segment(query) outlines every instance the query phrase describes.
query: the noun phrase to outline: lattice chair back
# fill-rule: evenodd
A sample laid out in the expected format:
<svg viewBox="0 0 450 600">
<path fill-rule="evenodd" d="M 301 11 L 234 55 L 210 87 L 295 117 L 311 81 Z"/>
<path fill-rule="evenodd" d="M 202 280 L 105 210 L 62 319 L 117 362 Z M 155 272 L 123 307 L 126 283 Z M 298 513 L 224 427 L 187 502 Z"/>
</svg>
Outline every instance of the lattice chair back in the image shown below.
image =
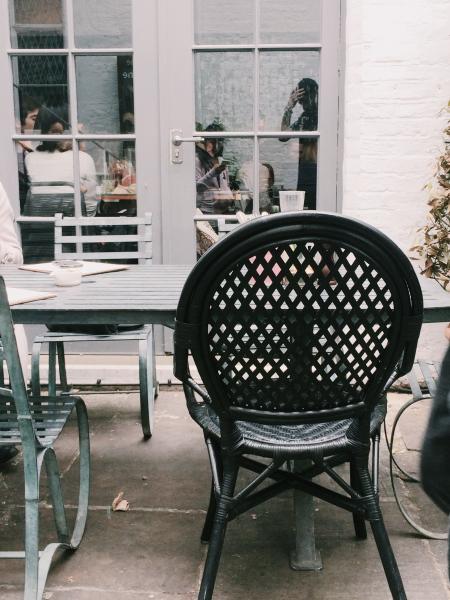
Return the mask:
<svg viewBox="0 0 450 600">
<path fill-rule="evenodd" d="M 152 213 L 147 213 L 142 217 L 64 217 L 60 214 L 55 215 L 55 260 L 68 259 L 123 261 L 135 261 L 141 264 L 152 263 Z"/>
<path fill-rule="evenodd" d="M 187 357 L 189 349 L 217 414 L 235 419 L 270 423 L 309 422 L 331 420 L 368 413 L 393 375 L 407 373 L 412 365 L 422 320 L 422 294 L 416 275 L 407 257 L 388 237 L 368 225 L 339 215 L 306 211 L 273 215 L 241 225 L 219 242 L 196 264 L 185 285 L 178 306 L 175 336 L 175 375 L 185 383 L 189 381 Z"/>
</svg>

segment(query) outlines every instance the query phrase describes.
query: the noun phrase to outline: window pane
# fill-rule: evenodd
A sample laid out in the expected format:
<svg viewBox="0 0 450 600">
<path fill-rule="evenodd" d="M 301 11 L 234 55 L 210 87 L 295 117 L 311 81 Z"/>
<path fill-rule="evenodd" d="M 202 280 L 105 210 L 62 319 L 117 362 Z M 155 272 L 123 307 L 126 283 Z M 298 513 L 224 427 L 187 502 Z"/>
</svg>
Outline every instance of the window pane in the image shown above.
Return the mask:
<svg viewBox="0 0 450 600">
<path fill-rule="evenodd" d="M 13 48 L 62 48 L 65 46 L 63 21 L 61 0 L 10 0 L 11 28 L 11 44 Z"/>
<path fill-rule="evenodd" d="M 224 131 L 247 131 L 253 129 L 253 54 L 249 52 L 217 52 L 199 52 L 195 54 L 195 81 L 196 119 L 199 130 L 203 130 L 216 121 Z"/>
<path fill-rule="evenodd" d="M 134 133 L 134 127 L 133 61 L 131 56 L 126 55 L 120 56 L 80 56 L 76 58 L 76 65 L 79 131 L 85 133 L 89 132 L 110 134 L 119 133 Z"/>
<path fill-rule="evenodd" d="M 119 48 L 132 46 L 132 0 L 126 0 L 94 0 L 77 0 L 73 2 L 74 12 L 75 45 L 80 48 Z"/>
<path fill-rule="evenodd" d="M 100 140 L 82 143 L 80 155 L 80 176 L 85 171 L 87 183 L 92 179 L 89 174 L 94 167 L 96 178 L 95 196 L 91 187 L 85 191 L 87 211 L 107 216 L 121 215 L 126 216 L 136 216 L 136 181 L 135 158 L 135 141 L 106 141 Z"/>
<path fill-rule="evenodd" d="M 245 44 L 252 43 L 254 39 L 254 0 L 195 0 L 195 44 Z"/>
<path fill-rule="evenodd" d="M 233 214 L 238 210 L 252 213 L 253 185 L 253 180 L 246 176 L 247 172 L 251 171 L 253 163 L 253 140 L 234 138 L 230 139 L 218 138 L 214 139 L 210 138 L 204 142 L 196 144 L 196 172 L 197 206 L 204 214 Z"/>
<path fill-rule="evenodd" d="M 60 118 L 64 130 L 69 131 L 68 99 L 67 62 L 65 56 L 37 55 L 33 56 L 12 57 L 16 129 L 17 133 L 50 133 L 51 121 L 51 113 Z M 37 115 L 41 106 L 46 107 L 45 114 Z M 61 130 L 53 133 L 62 133 Z"/>
<path fill-rule="evenodd" d="M 260 39 L 262 43 L 299 43 L 320 42 L 321 3 L 320 0 L 278 0 L 274 3 L 273 0 L 261 0 L 260 11 Z"/>
<path fill-rule="evenodd" d="M 287 138 L 283 141 L 271 138 L 260 140 L 260 163 L 270 165 L 273 171 L 273 185 L 271 203 L 279 208 L 279 190 L 301 190 L 305 191 L 304 209 L 316 209 L 317 177 L 317 154 L 318 142 L 316 138 L 301 139 Z"/>
<path fill-rule="evenodd" d="M 278 131 L 285 128 L 291 128 L 295 130 L 317 130 L 318 108 L 318 92 L 320 61 L 319 51 L 298 51 L 264 51 L 260 53 L 260 129 L 268 131 Z"/>
</svg>

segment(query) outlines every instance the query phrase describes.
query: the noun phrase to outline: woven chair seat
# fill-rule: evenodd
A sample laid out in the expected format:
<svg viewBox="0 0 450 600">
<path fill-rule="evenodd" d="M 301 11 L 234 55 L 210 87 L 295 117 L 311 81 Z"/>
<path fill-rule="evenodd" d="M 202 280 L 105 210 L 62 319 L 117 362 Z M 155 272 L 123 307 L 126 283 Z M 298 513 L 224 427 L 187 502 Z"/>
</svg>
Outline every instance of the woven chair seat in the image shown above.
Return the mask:
<svg viewBox="0 0 450 600">
<path fill-rule="evenodd" d="M 347 435 L 351 427 L 357 427 L 358 419 L 344 419 L 335 421 L 308 424 L 278 425 L 263 424 L 244 421 L 236 421 L 237 430 L 242 438 L 242 444 L 250 449 L 254 449 L 256 445 L 261 452 L 265 450 L 267 455 L 271 456 L 275 447 L 279 450 L 285 447 L 289 455 L 301 452 L 313 451 L 316 447 L 320 447 L 321 453 L 325 455 L 343 449 L 354 442 Z M 194 404 L 189 407 L 191 416 L 207 433 L 220 440 L 220 430 L 219 419 L 211 406 L 207 404 Z M 384 420 L 386 413 L 386 396 L 383 397 L 373 411 L 370 424 L 371 435 L 377 430 Z"/>
<path fill-rule="evenodd" d="M 78 397 L 62 395 L 57 397 L 41 396 L 43 397 L 30 397 L 29 402 L 31 416 L 33 421 L 37 439 L 44 447 L 54 442 L 61 432 L 71 414 Z M 21 440 L 17 417 L 13 399 L 7 395 L 0 395 L 0 445 L 21 444 Z"/>
</svg>

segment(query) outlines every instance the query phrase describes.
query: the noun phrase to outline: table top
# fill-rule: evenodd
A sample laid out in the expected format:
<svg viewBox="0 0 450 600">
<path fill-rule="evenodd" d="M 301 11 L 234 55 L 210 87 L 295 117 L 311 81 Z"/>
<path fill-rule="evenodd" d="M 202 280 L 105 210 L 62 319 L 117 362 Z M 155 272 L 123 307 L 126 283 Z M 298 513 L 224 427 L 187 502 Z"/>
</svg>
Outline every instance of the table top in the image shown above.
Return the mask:
<svg viewBox="0 0 450 600">
<path fill-rule="evenodd" d="M 15 323 L 49 323 L 69 324 L 78 323 L 113 324 L 152 323 L 173 327 L 176 309 L 183 285 L 192 267 L 188 265 L 132 265 L 126 270 L 83 277 L 80 285 L 72 287 L 57 287 L 48 274 L 27 271 L 8 265 L 0 265 L 0 275 L 4 277 L 7 286 L 46 291 L 58 294 L 55 298 L 13 306 L 11 309 Z"/>
<path fill-rule="evenodd" d="M 12 265 L 0 265 L 0 274 L 9 286 L 57 293 L 56 297 L 44 300 L 13 306 L 12 311 L 15 322 L 27 324 L 58 323 L 62 324 L 85 323 L 105 324 L 118 323 L 147 323 L 160 324 L 173 327 L 177 304 L 184 283 L 193 265 L 130 265 L 127 270 L 84 277 L 81 285 L 73 287 L 57 287 L 48 274 L 26 271 Z M 424 322 L 450 322 L 450 293 L 446 292 L 434 281 L 419 277 L 424 296 Z"/>
</svg>

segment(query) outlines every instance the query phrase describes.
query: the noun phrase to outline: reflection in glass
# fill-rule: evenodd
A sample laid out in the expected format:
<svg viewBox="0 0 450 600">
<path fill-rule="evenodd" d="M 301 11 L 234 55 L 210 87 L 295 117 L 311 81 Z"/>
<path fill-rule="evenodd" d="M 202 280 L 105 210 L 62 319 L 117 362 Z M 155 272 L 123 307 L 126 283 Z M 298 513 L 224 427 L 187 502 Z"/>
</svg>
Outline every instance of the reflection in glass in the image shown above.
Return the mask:
<svg viewBox="0 0 450 600">
<path fill-rule="evenodd" d="M 265 212 L 269 214 L 278 211 L 273 201 L 273 196 L 275 180 L 274 170 L 270 162 L 260 162 L 258 167 L 259 185 L 259 212 Z M 255 170 L 253 161 L 245 161 L 242 165 L 239 171 L 239 177 L 241 184 L 241 196 L 248 197 L 248 201 L 245 212 L 256 212 L 257 208 L 254 195 Z"/>
<path fill-rule="evenodd" d="M 272 166 L 274 174 L 274 183 L 272 197 L 272 204 L 279 207 L 279 190 L 305 190 L 305 198 L 304 209 L 316 209 L 317 183 L 317 157 L 318 143 L 317 138 L 287 138 L 283 140 L 268 138 L 260 140 L 260 163 L 268 163 Z"/>
<path fill-rule="evenodd" d="M 273 0 L 260 0 L 260 41 L 263 43 L 296 43 L 320 43 L 321 19 L 321 4 L 320 0 L 278 0 L 274 3 Z"/>
<path fill-rule="evenodd" d="M 47 49 L 64 47 L 64 30 L 61 0 L 10 0 L 11 30 L 11 44 L 13 48 L 43 48 Z"/>
<path fill-rule="evenodd" d="M 196 144 L 196 169 L 197 207 L 205 214 L 233 214 L 237 211 L 252 212 L 253 187 L 248 188 L 248 181 L 244 181 L 245 168 L 249 168 L 253 163 L 253 140 L 244 139 L 209 138 Z"/>
<path fill-rule="evenodd" d="M 53 108 L 58 113 L 58 107 L 67 107 L 68 101 L 67 64 L 65 56 L 37 55 L 35 56 L 21 56 L 12 58 L 14 94 L 14 103 L 17 133 L 39 133 L 35 126 L 37 112 L 42 105 Z M 67 123 L 65 129 L 69 128 Z"/>
<path fill-rule="evenodd" d="M 202 130 L 215 120 L 221 123 L 225 131 L 247 131 L 253 129 L 253 54 L 245 51 L 217 52 L 195 52 L 195 86 L 196 120 Z"/>
<path fill-rule="evenodd" d="M 288 123 L 288 129 L 292 123 L 303 123 L 301 129 L 305 130 L 310 126 L 314 125 L 313 130 L 317 129 L 318 103 L 318 90 L 320 66 L 319 51 L 260 51 L 260 130 L 271 131 L 279 131 L 283 129 L 282 122 Z M 285 112 L 290 111 L 289 119 L 287 122 Z M 305 119 L 305 111 L 311 116 Z M 304 94 L 297 92 L 302 89 Z M 315 94 L 311 91 L 314 86 Z"/>
<path fill-rule="evenodd" d="M 73 4 L 74 15 L 75 45 L 79 48 L 113 48 L 132 47 L 132 0 L 123 0 L 119 2 L 112 0 L 76 0 Z"/>
<path fill-rule="evenodd" d="M 74 171 L 73 167 L 74 159 L 72 144 L 71 140 L 43 140 L 35 147 L 34 151 L 27 153 L 25 160 L 25 166 L 29 181 L 30 188 L 24 208 L 24 214 L 32 216 L 46 216 L 59 212 L 67 214 L 73 206 L 74 184 Z M 96 206 L 96 176 L 94 162 L 89 154 L 80 149 L 80 166 L 81 212 L 90 215 L 95 214 Z M 39 112 L 37 123 L 44 134 L 58 135 L 66 132 L 64 128 L 67 121 L 67 115 L 60 116 L 52 110 L 42 107 Z M 37 209 L 41 214 L 35 213 Z"/>
<path fill-rule="evenodd" d="M 254 0 L 195 0 L 194 16 L 195 22 L 195 44 L 245 44 L 252 43 L 254 39 Z"/>
<path fill-rule="evenodd" d="M 79 128 L 80 132 L 106 133 L 110 134 L 119 133 L 134 133 L 134 127 L 133 61 L 131 56 L 127 55 L 120 56 L 76 56 L 76 67 Z"/>
<path fill-rule="evenodd" d="M 127 216 L 136 216 L 136 181 L 135 158 L 135 141 L 109 141 L 99 140 L 86 142 L 83 146 L 84 150 L 93 160 L 95 167 L 97 186 L 95 191 L 97 215 L 112 216 L 118 215 Z"/>
</svg>

